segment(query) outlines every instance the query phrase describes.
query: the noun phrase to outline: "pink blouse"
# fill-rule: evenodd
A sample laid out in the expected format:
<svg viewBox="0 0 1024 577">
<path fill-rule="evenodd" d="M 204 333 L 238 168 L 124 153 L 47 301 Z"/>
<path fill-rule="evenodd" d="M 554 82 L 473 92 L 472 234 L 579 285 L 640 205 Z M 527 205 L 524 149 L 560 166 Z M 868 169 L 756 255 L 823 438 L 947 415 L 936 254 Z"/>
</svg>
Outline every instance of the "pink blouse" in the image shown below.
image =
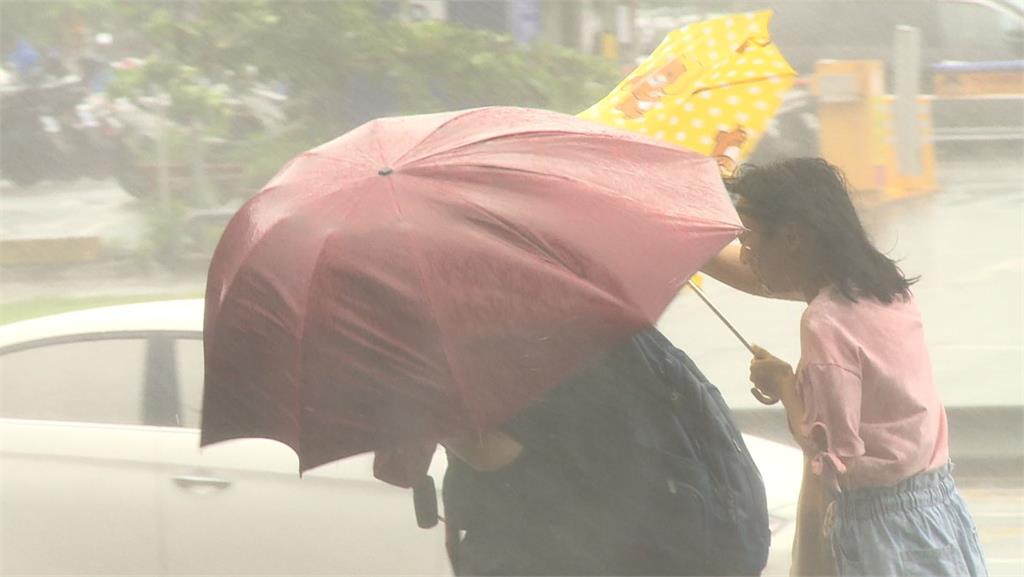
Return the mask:
<svg viewBox="0 0 1024 577">
<path fill-rule="evenodd" d="M 812 461 L 813 472 L 847 488 L 890 486 L 919 473 L 944 465 L 948 459 L 948 437 L 945 411 L 937 393 L 919 311 L 913 298 L 905 302 L 898 300 L 888 305 L 871 298 L 861 298 L 854 303 L 846 299 L 835 288 L 822 291 L 808 306 L 801 320 L 801 359 L 796 372 L 796 388 L 805 405 L 805 417 L 798 438 Z"/>
</svg>

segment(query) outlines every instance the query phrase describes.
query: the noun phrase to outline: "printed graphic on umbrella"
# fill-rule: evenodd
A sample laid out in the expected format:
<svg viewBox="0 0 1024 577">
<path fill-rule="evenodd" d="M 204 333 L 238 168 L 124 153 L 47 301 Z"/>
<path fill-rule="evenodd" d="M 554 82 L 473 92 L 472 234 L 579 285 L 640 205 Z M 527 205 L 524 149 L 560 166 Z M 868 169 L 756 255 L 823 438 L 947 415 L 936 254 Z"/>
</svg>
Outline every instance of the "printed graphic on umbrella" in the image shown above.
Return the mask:
<svg viewBox="0 0 1024 577">
<path fill-rule="evenodd" d="M 797 75 L 772 42 L 768 30 L 772 11 L 762 11 L 718 17 L 692 24 L 670 33 L 654 52 L 605 98 L 578 116 L 652 136 L 715 158 L 725 176 L 731 175 L 739 163 L 754 147 Z"/>
</svg>

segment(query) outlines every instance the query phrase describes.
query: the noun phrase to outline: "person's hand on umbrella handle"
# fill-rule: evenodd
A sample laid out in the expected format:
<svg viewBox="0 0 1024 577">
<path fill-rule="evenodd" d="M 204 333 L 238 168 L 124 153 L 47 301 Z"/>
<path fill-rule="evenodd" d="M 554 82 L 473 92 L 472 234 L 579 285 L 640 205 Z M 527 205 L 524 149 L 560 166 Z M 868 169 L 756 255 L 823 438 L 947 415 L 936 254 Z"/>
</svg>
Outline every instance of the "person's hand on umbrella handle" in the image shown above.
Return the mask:
<svg viewBox="0 0 1024 577">
<path fill-rule="evenodd" d="M 522 445 L 510 436 L 498 429 L 494 429 L 483 433 L 477 437 L 445 440 L 441 444 L 469 466 L 479 471 L 493 472 L 510 464 L 518 458 L 523 449 Z"/>
<path fill-rule="evenodd" d="M 755 345 L 752 349 L 754 356 L 750 365 L 750 380 L 755 386 L 751 391 L 757 400 L 767 405 L 776 404 L 782 396 L 786 387 L 792 387 L 795 382 L 795 376 L 791 365 L 772 355 L 764 349 Z"/>
</svg>

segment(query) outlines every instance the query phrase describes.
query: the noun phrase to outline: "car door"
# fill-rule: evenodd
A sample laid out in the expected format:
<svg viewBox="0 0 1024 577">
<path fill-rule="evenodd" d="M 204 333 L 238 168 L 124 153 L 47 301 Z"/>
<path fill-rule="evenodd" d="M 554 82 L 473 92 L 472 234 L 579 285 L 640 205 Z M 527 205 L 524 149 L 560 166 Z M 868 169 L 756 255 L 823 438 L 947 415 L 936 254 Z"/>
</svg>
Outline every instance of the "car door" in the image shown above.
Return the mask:
<svg viewBox="0 0 1024 577">
<path fill-rule="evenodd" d="M 279 574 L 296 575 L 450 574 L 444 546 L 443 525 L 427 531 L 417 528 L 410 491 L 388 486 L 372 477 L 372 460 L 367 456 L 347 459 L 298 476 L 298 459 L 290 448 L 274 441 L 253 439 L 230 441 L 199 450 L 198 428 L 203 376 L 202 342 L 197 338 L 174 339 L 174 360 L 167 369 L 180 382 L 181 424 L 161 440 L 161 458 L 167 464 L 161 474 L 160 492 L 166 523 L 164 534 L 169 574 Z M 435 458 L 435 479 L 443 474 L 444 460 Z"/>
<path fill-rule="evenodd" d="M 163 570 L 158 531 L 156 477 L 153 467 L 158 447 L 153 429 L 143 426 L 148 405 L 143 390 L 147 344 L 144 334 L 87 336 L 39 342 L 0 350 L 0 573 L 8 575 L 159 574 Z"/>
</svg>

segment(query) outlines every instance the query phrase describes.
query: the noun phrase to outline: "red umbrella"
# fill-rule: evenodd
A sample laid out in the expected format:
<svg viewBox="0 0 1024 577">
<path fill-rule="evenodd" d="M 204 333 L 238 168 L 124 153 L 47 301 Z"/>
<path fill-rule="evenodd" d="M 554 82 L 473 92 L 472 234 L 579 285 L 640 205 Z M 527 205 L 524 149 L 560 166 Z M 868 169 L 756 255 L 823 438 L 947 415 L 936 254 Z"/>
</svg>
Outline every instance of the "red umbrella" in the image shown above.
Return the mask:
<svg viewBox="0 0 1024 577">
<path fill-rule="evenodd" d="M 205 327 L 206 376 L 201 444 L 242 437 L 275 438 L 296 450 L 302 470 L 362 452 L 377 451 L 377 476 L 406 487 L 424 471 L 437 440 L 475 434 L 508 418 L 580 366 L 656 320 L 691 275 L 743 230 L 720 179 L 716 161 L 665 143 L 554 112 L 497 107 L 450 113 L 375 120 L 295 158 L 233 217 L 215 253 L 208 278 Z"/>
</svg>

